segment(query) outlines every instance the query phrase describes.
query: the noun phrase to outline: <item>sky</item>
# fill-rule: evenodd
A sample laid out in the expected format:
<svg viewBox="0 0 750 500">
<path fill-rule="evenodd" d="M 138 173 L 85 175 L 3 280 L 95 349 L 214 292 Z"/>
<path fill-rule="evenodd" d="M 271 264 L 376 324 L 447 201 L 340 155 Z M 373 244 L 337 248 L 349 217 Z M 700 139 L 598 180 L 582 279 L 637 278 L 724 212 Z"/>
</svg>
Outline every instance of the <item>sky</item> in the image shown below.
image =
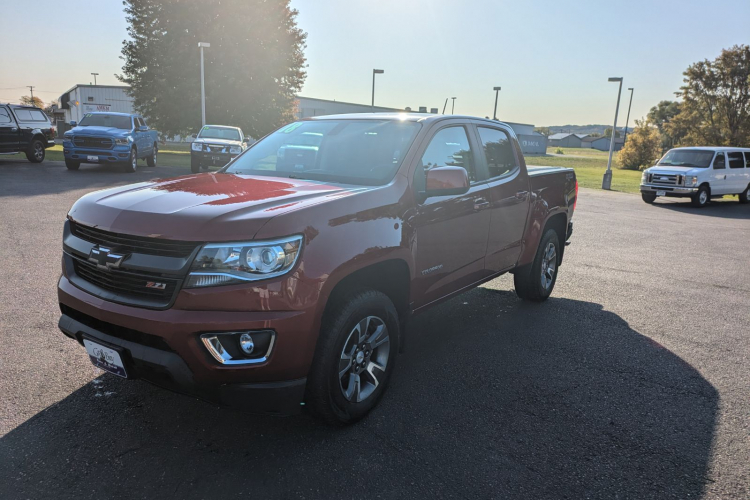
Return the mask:
<svg viewBox="0 0 750 500">
<path fill-rule="evenodd" d="M 750 1 L 744 0 L 696 0 L 629 0 L 620 2 L 527 0 L 292 0 L 292 6 L 299 10 L 298 24 L 307 34 L 307 79 L 300 95 L 358 103 L 370 103 L 373 67 L 386 71 L 376 79 L 375 104 L 395 108 L 427 106 L 442 109 L 446 97 L 456 97 L 455 113 L 483 116 L 491 115 L 495 97 L 493 86 L 501 86 L 498 107 L 498 119 L 538 125 L 605 124 L 612 123 L 619 85 L 607 82 L 608 77 L 623 76 L 623 98 L 618 125 L 623 127 L 629 96 L 628 87 L 635 87 L 630 125 L 661 100 L 673 99 L 682 82 L 682 73 L 691 63 L 717 57 L 723 48 L 750 43 Z M 68 0 L 61 12 L 59 0 L 35 0 L 35 12 L 55 13 L 52 33 L 32 35 L 30 43 L 43 46 L 30 52 L 28 22 L 4 23 L 0 39 L 0 101 L 15 102 L 29 91 L 24 86 L 35 85 L 34 94 L 50 102 L 74 85 L 94 81 L 91 72 L 98 72 L 98 84 L 119 84 L 114 75 L 122 71 L 121 46 L 128 33 L 121 0 Z M 0 19 L 28 19 L 28 4 L 14 0 L 0 0 Z"/>
</svg>

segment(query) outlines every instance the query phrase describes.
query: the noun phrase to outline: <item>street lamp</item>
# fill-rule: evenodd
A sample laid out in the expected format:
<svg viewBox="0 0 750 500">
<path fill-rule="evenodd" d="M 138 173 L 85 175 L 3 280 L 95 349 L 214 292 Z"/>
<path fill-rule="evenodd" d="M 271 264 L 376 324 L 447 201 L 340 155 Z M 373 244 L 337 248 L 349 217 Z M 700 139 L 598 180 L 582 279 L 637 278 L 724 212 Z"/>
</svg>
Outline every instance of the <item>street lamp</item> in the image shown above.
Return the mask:
<svg viewBox="0 0 750 500">
<path fill-rule="evenodd" d="M 372 91 L 371 112 L 374 112 L 374 102 L 375 82 L 375 75 L 378 74 L 383 74 L 385 70 L 379 69 L 373 69 Z"/>
<path fill-rule="evenodd" d="M 202 122 L 202 126 L 205 126 L 206 122 L 205 103 L 205 94 L 204 71 L 204 53 L 203 48 L 210 48 L 210 43 L 203 42 L 199 42 L 198 45 L 200 49 L 201 80 L 201 100 Z"/>
<path fill-rule="evenodd" d="M 451 114 L 453 115 L 454 114 L 454 110 L 456 97 L 451 97 L 452 101 L 452 110 Z"/>
<path fill-rule="evenodd" d="M 493 89 L 496 93 L 495 106 L 494 105 L 493 119 L 497 121 L 496 110 L 497 112 L 498 96 L 499 92 L 501 89 L 500 85 L 495 87 L 493 87 Z"/>
<path fill-rule="evenodd" d="M 98 84 L 97 83 L 96 80 L 96 76 L 100 75 L 98 74 L 100 73 L 96 73 L 92 72 L 93 73 L 89 73 L 94 76 L 94 85 Z"/>
<path fill-rule="evenodd" d="M 631 91 L 630 101 L 626 120 L 625 134 L 624 139 L 624 143 L 625 143 L 627 139 L 628 129 L 629 117 L 632 104 L 632 103 L 634 88 L 629 88 L 627 89 Z"/>
<path fill-rule="evenodd" d="M 617 103 L 613 128 L 610 140 L 610 147 L 607 168 L 603 176 L 602 189 L 610 190 L 611 186 L 612 175 L 611 166 L 614 148 L 617 122 L 623 79 L 622 77 L 611 77 L 607 80 L 610 82 L 619 82 L 619 87 Z"/>
</svg>

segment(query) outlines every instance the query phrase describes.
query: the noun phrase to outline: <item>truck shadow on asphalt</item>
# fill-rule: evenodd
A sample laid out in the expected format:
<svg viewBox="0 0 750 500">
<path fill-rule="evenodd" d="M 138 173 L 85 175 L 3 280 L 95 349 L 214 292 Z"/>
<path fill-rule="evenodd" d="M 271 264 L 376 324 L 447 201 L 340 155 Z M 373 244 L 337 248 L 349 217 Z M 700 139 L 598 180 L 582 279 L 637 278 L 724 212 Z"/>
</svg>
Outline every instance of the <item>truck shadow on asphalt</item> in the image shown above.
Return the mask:
<svg viewBox="0 0 750 500">
<path fill-rule="evenodd" d="M 142 382 L 123 381 L 108 375 L 102 376 L 17 427 L 0 440 L 0 497 L 161 497 L 167 495 L 183 498 L 235 497 L 243 493 L 256 498 L 398 498 L 457 497 L 467 498 L 654 497 L 694 498 L 700 496 L 706 483 L 719 394 L 695 369 L 660 345 L 630 328 L 624 320 L 595 303 L 553 297 L 544 304 L 524 304 L 511 292 L 480 287 L 411 320 L 408 349 L 400 358 L 388 392 L 372 415 L 353 427 L 332 429 L 305 415 L 285 419 L 247 415 L 163 391 Z"/>
<path fill-rule="evenodd" d="M 677 201 L 673 199 L 665 202 L 656 202 L 652 206 L 683 213 L 703 216 L 743 220 L 750 220 L 750 205 L 745 205 L 738 203 L 735 197 L 725 201 L 715 201 L 702 208 L 691 207 L 689 200 L 685 201 Z"/>
</svg>

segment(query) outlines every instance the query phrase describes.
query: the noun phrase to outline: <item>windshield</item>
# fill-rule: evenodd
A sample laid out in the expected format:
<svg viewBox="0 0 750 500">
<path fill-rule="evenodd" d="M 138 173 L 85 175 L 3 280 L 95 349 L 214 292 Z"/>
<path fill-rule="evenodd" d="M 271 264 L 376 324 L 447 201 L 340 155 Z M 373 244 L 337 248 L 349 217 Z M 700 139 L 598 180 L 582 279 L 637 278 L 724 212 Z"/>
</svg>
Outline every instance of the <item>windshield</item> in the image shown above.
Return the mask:
<svg viewBox="0 0 750 500">
<path fill-rule="evenodd" d="M 119 129 L 130 130 L 132 127 L 130 116 L 107 114 L 99 114 L 87 113 L 78 125 L 83 127 L 88 126 L 110 127 Z"/>
<path fill-rule="evenodd" d="M 709 167 L 713 158 L 715 152 L 708 150 L 684 150 L 671 150 L 659 161 L 658 165 L 663 166 L 674 166 L 698 168 L 705 168 Z"/>
<path fill-rule="evenodd" d="M 198 136 L 199 138 L 208 139 L 217 139 L 237 141 L 241 141 L 240 131 L 235 128 L 212 126 L 204 126 L 201 130 Z"/>
<path fill-rule="evenodd" d="M 393 178 L 421 125 L 415 122 L 388 120 L 322 120 L 291 123 L 261 140 L 225 168 L 226 173 L 276 176 L 356 184 L 375 185 L 384 184 Z"/>
</svg>

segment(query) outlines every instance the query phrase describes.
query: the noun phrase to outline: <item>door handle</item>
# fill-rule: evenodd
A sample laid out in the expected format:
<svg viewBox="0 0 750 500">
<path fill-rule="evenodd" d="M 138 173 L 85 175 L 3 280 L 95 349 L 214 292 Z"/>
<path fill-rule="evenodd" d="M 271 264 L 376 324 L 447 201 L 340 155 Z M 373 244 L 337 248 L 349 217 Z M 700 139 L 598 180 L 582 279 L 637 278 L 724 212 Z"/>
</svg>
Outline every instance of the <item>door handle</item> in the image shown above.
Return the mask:
<svg viewBox="0 0 750 500">
<path fill-rule="evenodd" d="M 515 197 L 520 200 L 525 200 L 528 194 L 528 191 L 520 191 L 516 193 Z"/>
<path fill-rule="evenodd" d="M 475 200 L 474 205 L 474 210 L 481 210 L 490 207 L 490 203 L 485 199 L 483 198 L 479 198 Z"/>
</svg>

